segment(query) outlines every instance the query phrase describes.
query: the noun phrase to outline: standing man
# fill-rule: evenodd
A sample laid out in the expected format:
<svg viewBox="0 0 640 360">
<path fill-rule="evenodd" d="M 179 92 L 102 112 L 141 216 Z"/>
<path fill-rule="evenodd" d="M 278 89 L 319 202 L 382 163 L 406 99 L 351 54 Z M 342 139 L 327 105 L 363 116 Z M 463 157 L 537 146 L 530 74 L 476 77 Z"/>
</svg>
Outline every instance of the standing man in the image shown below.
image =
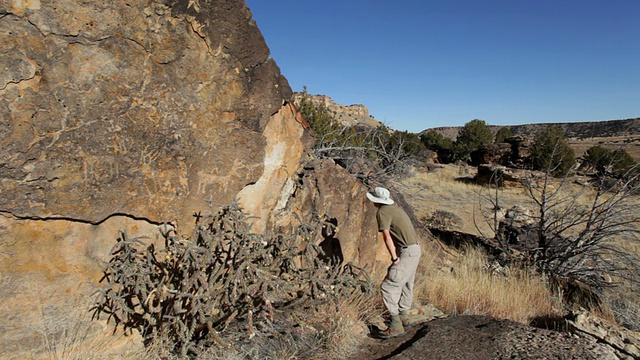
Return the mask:
<svg viewBox="0 0 640 360">
<path fill-rule="evenodd" d="M 391 205 L 395 202 L 390 197 L 390 193 L 386 188 L 376 187 L 373 192 L 368 192 L 367 196 L 378 209 L 377 214 L 378 231 L 382 232 L 385 245 L 391 257 L 391 265 L 381 287 L 383 302 L 391 317 L 389 328 L 379 334 L 381 338 L 399 337 L 405 334 L 404 326 L 410 326 L 408 311 L 410 310 L 412 304 L 415 275 L 420 260 L 421 252 L 414 227 L 409 217 L 401 207 Z"/>
</svg>

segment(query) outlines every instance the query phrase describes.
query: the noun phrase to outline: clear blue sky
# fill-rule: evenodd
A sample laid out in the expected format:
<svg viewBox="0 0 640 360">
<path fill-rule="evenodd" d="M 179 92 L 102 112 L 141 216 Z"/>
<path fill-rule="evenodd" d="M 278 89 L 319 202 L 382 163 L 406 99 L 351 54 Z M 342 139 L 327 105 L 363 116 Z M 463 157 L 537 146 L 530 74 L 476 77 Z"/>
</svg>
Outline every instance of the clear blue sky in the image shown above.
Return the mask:
<svg viewBox="0 0 640 360">
<path fill-rule="evenodd" d="M 460 126 L 477 117 L 492 125 L 610 120 L 640 117 L 640 0 L 407 0 L 403 1 L 359 0 L 246 0 L 278 66 L 294 91 L 301 91 L 305 85 L 309 93 L 326 95 L 343 105 L 364 104 L 375 118 L 395 129 L 416 132 L 438 126 Z"/>
</svg>

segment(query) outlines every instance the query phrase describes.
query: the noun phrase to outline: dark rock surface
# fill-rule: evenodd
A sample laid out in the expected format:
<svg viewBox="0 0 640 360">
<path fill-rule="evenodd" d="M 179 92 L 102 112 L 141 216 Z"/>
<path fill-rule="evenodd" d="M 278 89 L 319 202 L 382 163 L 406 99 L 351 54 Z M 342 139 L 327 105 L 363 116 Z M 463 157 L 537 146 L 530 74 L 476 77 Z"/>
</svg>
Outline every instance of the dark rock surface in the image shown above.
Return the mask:
<svg viewBox="0 0 640 360">
<path fill-rule="evenodd" d="M 418 325 L 411 329 L 408 334 L 400 338 L 385 340 L 371 340 L 371 344 L 354 358 L 367 359 L 400 359 L 413 360 L 424 359 L 461 360 L 474 359 L 478 360 L 501 359 L 566 359 L 575 360 L 618 359 L 614 352 L 594 341 L 559 332 L 535 328 L 511 321 L 484 316 L 459 316 L 440 319 Z"/>
</svg>

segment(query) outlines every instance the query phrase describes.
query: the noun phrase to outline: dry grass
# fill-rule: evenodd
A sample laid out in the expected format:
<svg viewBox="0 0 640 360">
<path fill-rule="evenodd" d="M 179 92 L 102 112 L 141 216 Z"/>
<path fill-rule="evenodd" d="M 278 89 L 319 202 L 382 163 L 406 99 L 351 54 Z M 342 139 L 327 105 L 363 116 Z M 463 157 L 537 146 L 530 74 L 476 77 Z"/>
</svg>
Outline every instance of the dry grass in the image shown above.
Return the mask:
<svg viewBox="0 0 640 360">
<path fill-rule="evenodd" d="M 582 156 L 590 147 L 598 145 L 612 150 L 623 149 L 632 156 L 637 159 L 640 158 L 640 135 L 624 135 L 626 136 L 608 137 L 597 137 L 581 139 L 571 138 L 569 141 L 571 146 L 576 152 L 576 156 Z"/>
<path fill-rule="evenodd" d="M 553 297 L 542 278 L 525 270 L 507 269 L 487 269 L 488 259 L 480 250 L 471 248 L 454 261 L 449 271 L 441 269 L 428 268 L 425 277 L 419 280 L 417 287 L 417 295 L 419 299 L 430 303 L 449 314 L 480 314 L 509 319 L 527 324 L 533 319 L 538 317 L 558 315 L 560 307 L 559 301 Z"/>
<path fill-rule="evenodd" d="M 378 300 L 370 296 L 366 297 L 358 296 L 351 299 L 344 299 L 336 306 L 329 308 L 320 309 L 316 314 L 314 321 L 314 326 L 321 329 L 320 333 L 324 336 L 325 350 L 319 355 L 313 358 L 320 359 L 348 359 L 358 348 L 367 330 L 364 324 L 373 316 L 380 313 L 380 309 L 376 305 Z"/>
<path fill-rule="evenodd" d="M 44 325 L 49 319 L 43 318 L 43 328 L 41 332 L 43 346 L 45 350 L 45 359 L 54 360 L 82 360 L 127 359 L 140 358 L 141 336 L 126 336 L 120 332 L 114 334 L 111 328 L 100 322 L 92 321 L 90 313 L 83 309 L 89 309 L 91 303 L 84 300 L 75 300 L 77 312 L 69 314 L 62 329 L 54 331 L 50 330 Z"/>
<path fill-rule="evenodd" d="M 484 198 L 493 196 L 488 187 L 477 185 L 471 181 L 475 174 L 475 169 L 469 166 L 447 165 L 441 165 L 429 172 L 417 172 L 412 176 L 394 184 L 405 196 L 412 207 L 418 219 L 431 217 L 436 211 L 444 211 L 455 214 L 461 219 L 456 230 L 477 235 L 493 236 L 493 229 L 485 220 L 487 212 L 483 210 L 489 205 Z M 525 199 L 522 189 L 514 188 L 499 189 L 500 200 L 502 208 L 508 208 L 522 203 Z"/>
<path fill-rule="evenodd" d="M 487 259 L 474 249 L 456 257 L 451 257 L 443 264 L 442 259 L 422 259 L 427 265 L 420 272 L 425 275 L 416 285 L 420 300 L 430 302 L 449 314 L 486 314 L 502 318 L 506 318 L 526 323 L 537 317 L 552 317 L 559 314 L 560 303 L 551 294 L 542 278 L 525 271 L 509 270 L 505 276 L 496 276 L 484 270 Z M 496 197 L 495 189 L 474 184 L 470 179 L 475 175 L 469 167 L 452 165 L 442 165 L 429 172 L 418 172 L 396 184 L 415 211 L 417 218 L 428 218 L 440 210 L 458 215 L 462 221 L 456 221 L 453 230 L 489 237 L 494 236 L 491 221 L 491 199 Z M 497 190 L 501 209 L 508 209 L 519 204 L 535 212 L 536 207 L 519 187 Z M 565 183 L 561 189 L 560 197 L 569 196 L 576 199 L 576 204 L 587 207 L 593 202 L 595 191 L 574 183 Z M 631 320 L 639 307 L 638 302 L 625 295 L 617 304 L 618 312 L 617 316 L 636 327 L 638 322 Z M 637 242 L 633 244 L 626 239 L 620 239 L 624 243 L 623 247 L 631 253 L 640 254 Z M 554 180 L 553 188 L 560 186 L 560 180 Z"/>
<path fill-rule="evenodd" d="M 421 264 L 421 273 L 423 277 L 417 280 L 416 295 L 421 302 L 429 302 L 448 314 L 484 314 L 526 323 L 537 317 L 558 315 L 560 307 L 559 300 L 552 296 L 543 278 L 524 270 L 510 269 L 499 275 L 484 269 L 490 260 L 478 249 L 468 249 L 465 253 L 452 256 L 445 262 L 437 258 L 437 251 L 426 249 Z M 453 230 L 489 237 L 493 236 L 493 228 L 490 219 L 491 198 L 496 196 L 494 189 L 474 184 L 470 179 L 475 175 L 470 167 L 453 165 L 443 165 L 431 172 L 419 172 L 397 184 L 412 206 L 418 218 L 429 217 L 440 210 L 455 214 L 460 218 Z M 500 204 L 502 208 L 531 204 L 520 188 L 506 188 L 498 190 Z"/>
</svg>

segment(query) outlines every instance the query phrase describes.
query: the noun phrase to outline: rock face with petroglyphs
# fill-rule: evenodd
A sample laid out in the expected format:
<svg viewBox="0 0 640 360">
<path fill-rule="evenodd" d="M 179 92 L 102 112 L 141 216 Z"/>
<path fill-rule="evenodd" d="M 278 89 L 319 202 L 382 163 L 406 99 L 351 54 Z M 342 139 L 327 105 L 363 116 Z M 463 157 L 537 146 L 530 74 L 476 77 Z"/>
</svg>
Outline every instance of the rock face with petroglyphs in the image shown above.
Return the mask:
<svg viewBox="0 0 640 360">
<path fill-rule="evenodd" d="M 0 6 L 4 14 L 0 22 L 3 69 L 8 69 L 0 80 L 3 148 L 0 171 L 5 191 L 0 202 L 3 210 L 19 217 L 57 218 L 62 217 L 98 223 L 115 214 L 142 216 L 154 222 L 175 221 L 206 204 L 205 200 L 226 204 L 243 188 L 263 176 L 265 155 L 272 155 L 278 166 L 295 166 L 284 162 L 301 154 L 303 128 L 297 125 L 297 133 L 278 134 L 281 147 L 276 155 L 264 153 L 268 140 L 264 133 L 274 126 L 270 116 L 288 109 L 280 107 L 291 95 L 288 84 L 269 55 L 268 49 L 242 1 L 218 1 L 204 9 L 195 2 L 102 2 L 49 1 L 15 2 L 3 1 Z"/>
<path fill-rule="evenodd" d="M 311 172 L 325 182 L 311 186 L 300 179 L 310 171 L 302 168 L 311 139 L 304 121 L 290 103 L 292 91 L 273 59 L 243 0 L 88 1 L 54 0 L 0 0 L 0 183 L 0 285 L 4 290 L 0 294 L 0 352 L 20 358 L 24 355 L 39 356 L 45 352 L 43 339 L 64 333 L 71 313 L 83 312 L 120 230 L 132 236 L 147 235 L 146 242 L 161 241 L 159 227 L 166 221 L 189 233 L 194 213 L 214 211 L 236 199 L 248 213 L 255 216 L 255 231 L 285 228 L 291 213 L 332 212 L 331 217 L 350 223 L 336 237 L 347 261 L 374 266 L 376 247 L 359 245 L 360 239 L 375 240 L 373 207 L 364 200 L 364 189 L 350 177 L 341 174 L 339 187 L 330 182 L 337 168 L 329 162 Z M 300 203 L 300 195 L 320 196 L 322 200 Z"/>
</svg>

